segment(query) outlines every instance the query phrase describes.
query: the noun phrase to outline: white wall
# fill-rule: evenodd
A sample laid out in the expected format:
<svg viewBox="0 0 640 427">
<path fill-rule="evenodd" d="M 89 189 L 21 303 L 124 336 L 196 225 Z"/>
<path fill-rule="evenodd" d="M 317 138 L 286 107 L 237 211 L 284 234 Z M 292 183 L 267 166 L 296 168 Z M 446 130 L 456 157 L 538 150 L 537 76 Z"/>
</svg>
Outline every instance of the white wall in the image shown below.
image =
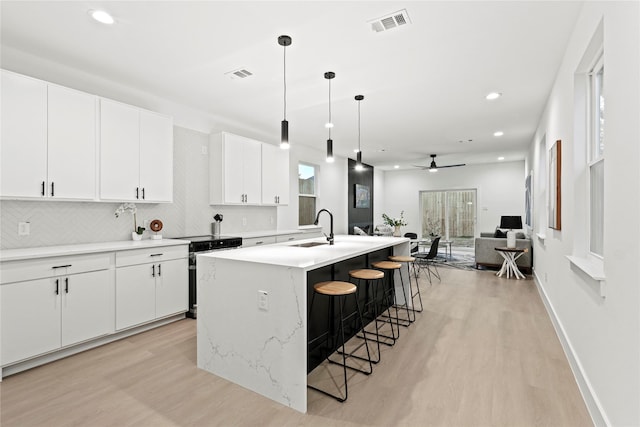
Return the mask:
<svg viewBox="0 0 640 427">
<path fill-rule="evenodd" d="M 524 221 L 525 176 L 524 161 L 473 165 L 448 169 L 441 169 L 436 173 L 420 170 L 385 171 L 384 176 L 383 191 L 384 199 L 375 198 L 382 203 L 379 210 L 376 203 L 374 224 L 382 224 L 382 211 L 393 217 L 399 217 L 402 210 L 408 225 L 403 228 L 403 233 L 411 231 L 421 234 L 421 221 L 419 209 L 419 192 L 427 190 L 446 190 L 477 189 L 477 214 L 476 235 L 484 231 L 493 231 L 498 226 L 501 215 L 521 215 Z M 377 194 L 381 193 L 376 188 Z"/>
<path fill-rule="evenodd" d="M 332 212 L 334 219 L 334 234 L 347 234 L 348 222 L 347 205 L 348 193 L 347 182 L 348 178 L 346 158 L 336 156 L 334 164 L 325 162 L 326 153 L 322 151 L 301 145 L 292 143 L 290 150 L 290 202 L 288 206 L 278 208 L 278 229 L 298 229 L 298 166 L 300 162 L 316 166 L 317 175 L 317 190 L 316 211 L 325 208 Z M 330 230 L 329 215 L 322 214 L 320 220 L 324 232 L 328 235 Z"/>
<path fill-rule="evenodd" d="M 640 222 L 638 216 L 640 205 L 640 128 L 640 7 L 638 2 L 585 2 L 566 52 L 554 86 L 532 144 L 527 163 L 540 175 L 540 149 L 548 150 L 557 139 L 562 140 L 562 231 L 542 230 L 547 238 L 534 240 L 534 265 L 535 277 L 561 338 L 592 416 L 597 425 L 640 426 L 640 242 Z M 583 132 L 573 127 L 576 122 L 575 98 L 579 96 L 580 87 L 574 89 L 575 73 L 591 39 L 602 21 L 604 25 L 605 97 L 605 185 L 604 262 L 606 298 L 600 297 L 598 284 L 571 266 L 565 256 L 570 255 L 584 256 L 586 252 L 586 160 Z M 534 210 L 536 219 L 544 215 L 545 206 L 536 203 Z M 540 148 L 538 144 L 546 134 L 546 143 Z M 541 191 L 538 185 L 534 193 Z"/>
</svg>

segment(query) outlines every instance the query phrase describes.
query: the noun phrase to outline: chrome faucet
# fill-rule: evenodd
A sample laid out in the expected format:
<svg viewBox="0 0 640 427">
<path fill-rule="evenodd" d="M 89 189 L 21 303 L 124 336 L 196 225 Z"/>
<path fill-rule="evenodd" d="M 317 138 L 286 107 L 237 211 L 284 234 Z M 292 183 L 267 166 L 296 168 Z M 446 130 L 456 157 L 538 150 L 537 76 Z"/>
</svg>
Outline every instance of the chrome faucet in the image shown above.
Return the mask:
<svg viewBox="0 0 640 427">
<path fill-rule="evenodd" d="M 326 238 L 330 245 L 334 244 L 333 220 L 333 216 L 331 212 L 326 209 L 322 209 L 318 211 L 316 218 L 314 222 L 314 225 L 318 225 L 320 213 L 324 212 L 328 213 L 330 217 L 330 235 L 328 236 L 324 233 Z"/>
</svg>

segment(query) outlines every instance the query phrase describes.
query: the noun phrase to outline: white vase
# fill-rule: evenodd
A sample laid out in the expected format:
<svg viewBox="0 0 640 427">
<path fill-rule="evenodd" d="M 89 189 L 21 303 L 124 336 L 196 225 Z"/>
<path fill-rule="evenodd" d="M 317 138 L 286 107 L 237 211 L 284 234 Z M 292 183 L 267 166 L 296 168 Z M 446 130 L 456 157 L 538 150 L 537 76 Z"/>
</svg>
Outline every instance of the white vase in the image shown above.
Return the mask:
<svg viewBox="0 0 640 427">
<path fill-rule="evenodd" d="M 401 226 L 395 226 L 394 229 L 393 236 L 396 237 L 400 237 L 401 235 Z"/>
<path fill-rule="evenodd" d="M 135 232 L 133 232 L 131 233 L 132 237 L 132 240 L 137 241 L 143 240 L 142 239 L 142 235 Z"/>
<path fill-rule="evenodd" d="M 506 233 L 507 235 L 507 248 L 516 248 L 516 233 L 510 230 Z"/>
</svg>

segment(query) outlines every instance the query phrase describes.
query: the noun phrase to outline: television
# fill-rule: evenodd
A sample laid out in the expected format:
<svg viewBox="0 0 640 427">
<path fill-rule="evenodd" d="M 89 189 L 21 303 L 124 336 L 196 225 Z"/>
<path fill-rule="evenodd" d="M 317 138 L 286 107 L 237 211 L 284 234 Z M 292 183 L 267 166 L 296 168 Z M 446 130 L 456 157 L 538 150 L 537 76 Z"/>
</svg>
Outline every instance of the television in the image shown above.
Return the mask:
<svg viewBox="0 0 640 427">
<path fill-rule="evenodd" d="M 522 223 L 521 216 L 501 216 L 500 224 L 499 228 L 504 229 L 521 229 L 523 228 Z"/>
</svg>

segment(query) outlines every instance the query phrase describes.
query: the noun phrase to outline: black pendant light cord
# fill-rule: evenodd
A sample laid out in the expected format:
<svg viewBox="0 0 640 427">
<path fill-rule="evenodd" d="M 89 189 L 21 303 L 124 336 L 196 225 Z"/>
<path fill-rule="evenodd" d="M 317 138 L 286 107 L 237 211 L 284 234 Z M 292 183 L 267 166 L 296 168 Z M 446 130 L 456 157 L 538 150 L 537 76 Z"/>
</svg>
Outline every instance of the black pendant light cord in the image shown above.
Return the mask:
<svg viewBox="0 0 640 427">
<path fill-rule="evenodd" d="M 283 76 L 284 96 L 284 114 L 283 112 L 284 119 L 282 119 L 286 121 L 286 115 L 287 107 L 286 109 L 287 95 L 286 74 L 286 45 L 283 46 L 284 53 L 283 58 L 284 58 L 283 62 L 284 62 L 283 66 L 284 70 Z"/>
<path fill-rule="evenodd" d="M 329 79 L 329 139 L 331 139 L 331 130 L 332 124 L 331 105 L 331 79 Z"/>
</svg>

